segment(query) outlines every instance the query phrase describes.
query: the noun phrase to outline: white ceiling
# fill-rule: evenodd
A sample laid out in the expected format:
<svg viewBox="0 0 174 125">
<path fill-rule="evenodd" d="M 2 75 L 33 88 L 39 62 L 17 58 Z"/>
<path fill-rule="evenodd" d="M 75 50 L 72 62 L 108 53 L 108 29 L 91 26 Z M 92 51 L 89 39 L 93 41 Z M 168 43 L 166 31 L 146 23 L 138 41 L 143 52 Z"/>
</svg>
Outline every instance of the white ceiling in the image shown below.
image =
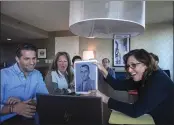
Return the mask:
<svg viewBox="0 0 174 125">
<path fill-rule="evenodd" d="M 7 15 L 39 28 L 47 31 L 51 31 L 68 30 L 69 26 L 69 1 L 44 1 L 40 2 L 36 1 L 13 1 L 15 2 L 9 1 L 2 1 L 1 6 L 1 12 Z M 146 24 L 150 23 L 154 23 L 172 20 L 173 18 L 173 5 L 172 1 L 165 2 L 163 1 L 159 1 L 151 2 L 153 1 L 150 1 L 146 2 Z"/>
<path fill-rule="evenodd" d="M 47 1 L 43 2 L 31 1 L 16 1 L 14 2 L 8 1 L 1 3 L 1 12 L 6 15 L 10 16 L 17 19 L 21 21 L 32 25 L 41 29 L 48 31 L 67 30 L 69 26 L 68 27 L 69 19 L 69 1 L 50 1 L 52 2 Z"/>
<path fill-rule="evenodd" d="M 40 2 L 36 1 L 2 1 L 1 4 L 1 13 L 19 20 L 26 23 L 34 26 L 38 28 L 42 29 L 46 31 L 53 31 L 68 30 L 69 28 L 69 1 L 44 1 Z M 160 1 L 147 1 L 146 4 L 146 24 L 164 22 L 172 21 L 173 19 L 173 5 L 172 1 L 166 1 L 168 2 Z"/>
</svg>

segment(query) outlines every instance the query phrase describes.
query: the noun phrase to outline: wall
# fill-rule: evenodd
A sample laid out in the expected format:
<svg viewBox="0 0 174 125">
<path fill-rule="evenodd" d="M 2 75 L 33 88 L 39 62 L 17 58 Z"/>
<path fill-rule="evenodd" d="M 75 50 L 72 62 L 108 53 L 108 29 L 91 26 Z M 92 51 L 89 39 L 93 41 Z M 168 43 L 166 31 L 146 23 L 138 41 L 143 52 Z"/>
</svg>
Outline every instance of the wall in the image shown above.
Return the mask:
<svg viewBox="0 0 174 125">
<path fill-rule="evenodd" d="M 101 62 L 103 58 L 108 57 L 111 61 L 112 59 L 112 39 L 96 39 L 84 38 L 80 37 L 79 48 L 79 52 L 82 57 L 82 55 L 84 50 L 94 50 L 96 55 L 96 59 L 100 62 Z"/>
<path fill-rule="evenodd" d="M 56 37 L 55 40 L 55 54 L 58 52 L 63 51 L 68 52 L 70 56 L 71 59 L 74 57 L 72 56 L 79 55 L 79 37 L 77 36 L 71 36 L 69 37 Z"/>
<path fill-rule="evenodd" d="M 146 26 L 146 28 L 145 33 L 133 38 L 131 38 L 131 49 L 142 48 L 143 48 L 158 55 L 160 60 L 159 66 L 163 69 L 170 69 L 172 78 L 173 80 L 173 74 L 174 76 L 173 69 L 173 38 L 173 26 L 174 25 L 170 24 L 158 23 L 160 24 L 153 24 Z M 52 60 L 53 56 L 54 58 L 55 52 L 64 50 L 70 53 L 71 57 L 71 59 L 74 55 L 78 54 L 82 56 L 83 51 L 86 50 L 95 50 L 96 54 L 96 59 L 100 62 L 104 57 L 108 57 L 111 61 L 111 66 L 112 64 L 112 39 L 92 39 L 84 38 L 80 37 L 79 40 L 73 40 L 77 38 L 76 36 L 70 37 L 68 37 L 66 41 L 62 41 L 57 39 L 61 37 L 58 37 L 54 38 L 55 34 L 53 33 L 54 34 L 49 34 L 49 38 L 44 40 L 37 40 L 29 41 L 38 47 L 41 48 L 47 48 L 47 58 Z M 6 61 L 14 62 L 15 52 L 17 45 L 17 43 L 11 43 L 9 44 L 1 44 L 0 47 L 1 62 Z M 45 65 L 45 59 L 40 59 L 40 61 L 37 65 Z M 116 71 L 124 71 L 124 68 L 122 68 L 116 67 Z M 75 38 L 73 39 L 70 38 Z"/>
<path fill-rule="evenodd" d="M 1 52 L 0 53 L 1 56 L 0 57 L 1 57 L 0 62 L 0 64 L 4 62 L 9 62 L 14 63 L 15 61 L 15 53 L 17 46 L 17 44 L 1 44 L 0 47 Z"/>
<path fill-rule="evenodd" d="M 1 43 L 0 48 L 1 52 L 0 50 L 0 55 L 1 59 L 0 60 L 0 64 L 4 62 L 7 62 L 7 64 L 11 64 L 10 65 L 16 62 L 15 59 L 16 54 L 15 56 L 16 49 L 18 45 L 19 44 L 24 42 L 16 42 L 10 41 L 12 42 L 5 43 Z M 30 43 L 34 45 L 38 48 L 47 48 L 47 58 L 50 59 L 53 57 L 54 57 L 54 53 L 55 39 L 51 39 L 53 38 L 51 37 L 47 39 L 34 40 L 26 41 L 28 40 L 24 41 Z M 45 64 L 45 59 L 39 59 L 39 63 L 38 61 L 37 66 L 45 66 L 49 64 Z"/>
<path fill-rule="evenodd" d="M 46 42 L 47 52 L 47 56 L 48 54 L 47 59 L 53 59 L 55 55 L 55 34 L 53 33 L 49 33 L 49 37 L 47 43 Z"/>
<path fill-rule="evenodd" d="M 173 81 L 173 25 L 171 24 L 160 23 L 158 24 L 153 24 L 146 26 L 145 32 L 137 37 L 131 38 L 131 44 L 130 48 L 133 49 L 139 48 L 143 48 L 150 52 L 152 52 L 158 55 L 160 60 L 159 66 L 163 69 L 170 69 L 172 78 Z M 79 48 L 79 52 L 82 57 L 83 50 L 95 50 L 96 52 L 96 58 L 100 63 L 102 59 L 102 58 L 107 57 L 112 61 L 112 40 L 110 39 L 93 39 L 81 38 L 80 36 Z M 124 71 L 124 68 L 116 67 L 116 71 Z"/>
<path fill-rule="evenodd" d="M 1 45 L 1 52 L 2 50 L 1 55 L 1 62 L 6 61 L 6 62 L 10 62 L 10 61 L 14 62 L 15 61 L 14 57 L 15 59 L 15 54 L 18 44 L 23 43 L 21 42 L 16 42 L 10 41 L 12 42 L 5 43 L 1 43 L 0 47 Z M 45 44 L 47 40 L 48 39 L 43 39 L 45 40 L 39 40 L 25 41 L 28 42 L 36 46 L 37 47 L 41 48 L 45 48 Z"/>
<path fill-rule="evenodd" d="M 173 59 L 173 50 L 174 52 L 173 45 L 173 25 L 171 24 L 151 24 L 146 27 L 146 31 L 142 35 L 135 37 L 131 39 L 131 49 L 139 48 L 143 48 L 150 52 L 151 52 L 158 55 L 159 57 L 159 66 L 163 69 L 168 69 L 170 70 L 172 81 L 173 79 Z"/>
</svg>

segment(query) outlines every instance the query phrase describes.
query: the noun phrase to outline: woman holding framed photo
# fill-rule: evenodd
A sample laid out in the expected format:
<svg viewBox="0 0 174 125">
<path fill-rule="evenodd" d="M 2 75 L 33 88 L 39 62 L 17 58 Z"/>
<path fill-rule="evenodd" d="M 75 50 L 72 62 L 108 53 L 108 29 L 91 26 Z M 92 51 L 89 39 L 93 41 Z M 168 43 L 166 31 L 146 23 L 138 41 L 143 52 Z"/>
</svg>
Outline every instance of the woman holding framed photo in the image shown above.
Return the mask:
<svg viewBox="0 0 174 125">
<path fill-rule="evenodd" d="M 127 103 L 118 101 L 103 94 L 99 91 L 93 91 L 89 94 L 96 96 L 101 97 L 103 102 L 107 104 L 109 108 L 123 113 L 131 117 L 135 118 L 145 114 L 150 114 L 153 118 L 156 125 L 174 125 L 174 84 L 172 80 L 160 69 L 159 70 L 158 66 L 147 51 L 143 49 L 136 49 L 131 51 L 124 55 L 123 60 L 124 58 L 125 68 L 126 71 L 129 75 L 129 79 L 122 80 L 116 79 L 110 76 L 106 70 L 102 65 L 98 64 L 97 65 L 99 69 L 102 73 L 108 83 L 113 89 L 122 91 L 133 90 L 137 89 L 138 91 L 138 98 L 136 102 L 132 104 Z"/>
</svg>

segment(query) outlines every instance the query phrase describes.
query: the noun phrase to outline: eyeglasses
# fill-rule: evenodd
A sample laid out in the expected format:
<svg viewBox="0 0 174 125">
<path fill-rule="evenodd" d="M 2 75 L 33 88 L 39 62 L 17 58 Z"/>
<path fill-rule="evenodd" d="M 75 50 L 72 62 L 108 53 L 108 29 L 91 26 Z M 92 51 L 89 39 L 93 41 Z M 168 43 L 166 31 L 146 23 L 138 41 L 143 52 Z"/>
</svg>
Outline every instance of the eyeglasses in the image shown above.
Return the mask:
<svg viewBox="0 0 174 125">
<path fill-rule="evenodd" d="M 138 63 L 133 63 L 130 65 L 125 65 L 125 68 L 128 69 L 128 68 L 135 69 L 136 68 L 138 64 L 142 64 L 140 62 Z"/>
</svg>

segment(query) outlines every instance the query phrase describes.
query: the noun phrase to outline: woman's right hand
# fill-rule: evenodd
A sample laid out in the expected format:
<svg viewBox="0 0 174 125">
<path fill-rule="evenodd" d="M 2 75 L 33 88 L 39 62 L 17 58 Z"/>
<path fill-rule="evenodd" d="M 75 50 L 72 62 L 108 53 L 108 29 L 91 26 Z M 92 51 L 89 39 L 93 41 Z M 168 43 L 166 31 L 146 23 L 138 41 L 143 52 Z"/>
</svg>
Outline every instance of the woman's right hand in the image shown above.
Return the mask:
<svg viewBox="0 0 174 125">
<path fill-rule="evenodd" d="M 94 62 L 94 63 L 98 68 L 106 79 L 106 76 L 107 78 L 108 72 L 103 66 L 103 65 L 97 62 Z"/>
</svg>

